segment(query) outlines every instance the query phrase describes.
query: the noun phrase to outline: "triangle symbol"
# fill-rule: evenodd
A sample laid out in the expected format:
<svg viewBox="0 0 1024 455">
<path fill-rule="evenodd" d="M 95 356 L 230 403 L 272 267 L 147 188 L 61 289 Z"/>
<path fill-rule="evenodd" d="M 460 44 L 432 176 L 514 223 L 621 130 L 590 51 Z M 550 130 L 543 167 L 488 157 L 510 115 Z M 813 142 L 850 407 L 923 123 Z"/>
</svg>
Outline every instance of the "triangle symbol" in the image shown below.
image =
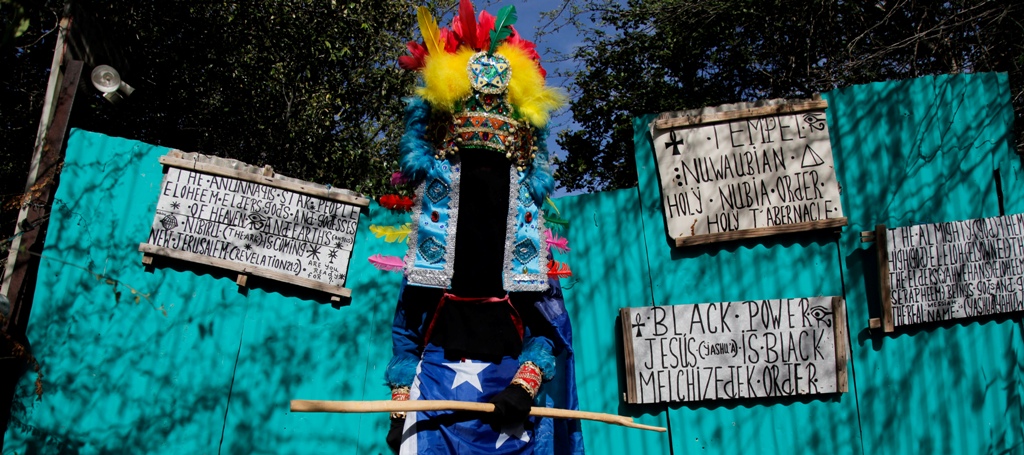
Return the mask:
<svg viewBox="0 0 1024 455">
<path fill-rule="evenodd" d="M 802 168 L 807 168 L 819 166 L 825 163 L 822 158 L 819 154 L 817 154 L 808 144 L 805 148 L 803 157 L 802 162 Z"/>
</svg>

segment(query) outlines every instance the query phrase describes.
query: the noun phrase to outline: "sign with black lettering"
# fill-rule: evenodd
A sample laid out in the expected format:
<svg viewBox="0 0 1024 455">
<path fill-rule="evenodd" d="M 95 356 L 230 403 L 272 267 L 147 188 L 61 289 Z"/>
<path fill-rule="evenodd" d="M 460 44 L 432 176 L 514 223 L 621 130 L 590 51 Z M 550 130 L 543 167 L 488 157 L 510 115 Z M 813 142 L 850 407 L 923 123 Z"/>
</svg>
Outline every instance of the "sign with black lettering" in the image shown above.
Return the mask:
<svg viewBox="0 0 1024 455">
<path fill-rule="evenodd" d="M 884 234 L 884 241 L 878 242 L 883 284 L 883 317 L 887 331 L 900 326 L 1024 311 L 1024 214 L 910 226 L 887 229 L 883 226 L 876 232 Z"/>
<path fill-rule="evenodd" d="M 845 305 L 840 297 L 814 297 L 666 306 L 622 308 L 620 312 L 624 345 L 627 382 L 627 402 L 632 403 L 686 402 L 841 393 L 847 391 L 846 363 L 847 359 Z"/>
<path fill-rule="evenodd" d="M 748 103 L 698 110 L 663 114 L 652 124 L 651 131 L 662 191 L 662 203 L 669 234 L 678 246 L 690 245 L 842 226 L 846 224 L 839 197 L 840 189 L 836 178 L 825 111 L 827 102 L 819 100 L 799 103 L 779 101 L 767 106 L 754 107 Z"/>
<path fill-rule="evenodd" d="M 234 167 L 219 166 L 211 161 L 197 162 L 198 158 L 184 159 L 176 151 L 160 159 L 168 166 L 160 190 L 156 211 L 148 241 L 139 247 L 146 254 L 160 254 L 310 287 L 334 294 L 348 296 L 348 290 L 344 288 L 361 208 L 368 205 L 368 201 L 349 192 L 278 176 L 268 176 L 263 173 L 242 171 L 235 168 L 248 166 L 240 162 Z"/>
</svg>

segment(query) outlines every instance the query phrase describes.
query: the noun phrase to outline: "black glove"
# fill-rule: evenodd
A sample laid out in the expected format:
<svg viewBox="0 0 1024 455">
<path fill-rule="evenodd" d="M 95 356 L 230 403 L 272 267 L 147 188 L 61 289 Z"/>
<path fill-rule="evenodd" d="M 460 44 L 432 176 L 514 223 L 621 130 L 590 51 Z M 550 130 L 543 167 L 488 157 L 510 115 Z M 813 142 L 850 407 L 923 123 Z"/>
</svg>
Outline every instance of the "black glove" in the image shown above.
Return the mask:
<svg viewBox="0 0 1024 455">
<path fill-rule="evenodd" d="M 513 384 L 491 398 L 490 403 L 495 404 L 495 410 L 491 416 L 493 421 L 500 426 L 523 423 L 527 420 L 533 401 L 533 399 L 525 389 L 517 385 Z"/>
<path fill-rule="evenodd" d="M 386 442 L 393 452 L 397 454 L 401 443 L 403 430 L 405 419 L 403 418 L 391 418 L 390 423 L 390 428 L 386 437 Z"/>
</svg>

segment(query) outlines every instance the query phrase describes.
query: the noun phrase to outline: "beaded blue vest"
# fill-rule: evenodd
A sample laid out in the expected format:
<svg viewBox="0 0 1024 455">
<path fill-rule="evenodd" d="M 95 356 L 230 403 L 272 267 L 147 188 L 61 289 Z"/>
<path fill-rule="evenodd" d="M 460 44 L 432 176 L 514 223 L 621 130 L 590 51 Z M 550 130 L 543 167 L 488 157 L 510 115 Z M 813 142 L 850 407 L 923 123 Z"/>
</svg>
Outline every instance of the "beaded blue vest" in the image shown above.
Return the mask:
<svg viewBox="0 0 1024 455">
<path fill-rule="evenodd" d="M 413 208 L 413 227 L 408 241 L 409 247 L 405 259 L 405 274 L 410 284 L 450 289 L 455 258 L 456 233 L 459 216 L 459 194 L 460 168 L 457 162 L 441 159 L 427 173 L 426 177 L 418 186 Z M 541 291 L 548 289 L 547 268 L 547 254 L 543 216 L 530 193 L 524 178 L 526 173 L 510 166 L 510 192 L 502 276 L 503 288 L 507 291 Z"/>
</svg>

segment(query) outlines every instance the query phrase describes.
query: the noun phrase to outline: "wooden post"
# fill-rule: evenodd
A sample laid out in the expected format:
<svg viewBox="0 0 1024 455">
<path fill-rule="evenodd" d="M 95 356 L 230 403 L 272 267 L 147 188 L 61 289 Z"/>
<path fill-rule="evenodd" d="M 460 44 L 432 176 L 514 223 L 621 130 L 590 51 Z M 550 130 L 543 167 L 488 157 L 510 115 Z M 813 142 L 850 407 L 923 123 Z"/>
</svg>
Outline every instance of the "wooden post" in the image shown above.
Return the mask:
<svg viewBox="0 0 1024 455">
<path fill-rule="evenodd" d="M 42 140 L 37 143 L 26 185 L 26 190 L 8 257 L 0 292 L 6 295 L 11 303 L 11 312 L 3 329 L 9 332 L 23 333 L 31 310 L 35 279 L 39 264 L 39 254 L 42 250 L 52 204 L 51 193 L 55 191 L 64 157 L 63 145 L 70 115 L 84 62 L 70 59 L 62 73 L 60 68 L 64 52 L 64 38 L 71 19 L 65 18 L 61 22 L 51 75 L 51 85 L 63 77 L 56 95 L 56 106 L 48 118 L 49 109 L 45 106 L 40 128 Z M 55 96 L 48 87 L 47 100 Z"/>
<path fill-rule="evenodd" d="M 27 203 L 30 191 L 36 186 L 46 141 L 54 116 L 54 110 L 60 90 L 61 81 L 63 74 L 61 70 L 64 60 L 66 32 L 71 22 L 70 17 L 63 17 L 59 24 L 58 34 L 40 120 L 26 184 L 26 194 L 16 224 L 16 230 L 10 246 L 0 287 L 0 294 L 7 296 L 11 305 L 9 314 L 5 314 L 7 321 L 2 329 L 6 331 L 19 309 L 19 301 L 24 273 L 16 277 L 14 271 L 25 267 L 27 259 L 22 256 L 23 235 L 19 235 L 23 224 L 28 225 L 29 207 Z"/>
</svg>

